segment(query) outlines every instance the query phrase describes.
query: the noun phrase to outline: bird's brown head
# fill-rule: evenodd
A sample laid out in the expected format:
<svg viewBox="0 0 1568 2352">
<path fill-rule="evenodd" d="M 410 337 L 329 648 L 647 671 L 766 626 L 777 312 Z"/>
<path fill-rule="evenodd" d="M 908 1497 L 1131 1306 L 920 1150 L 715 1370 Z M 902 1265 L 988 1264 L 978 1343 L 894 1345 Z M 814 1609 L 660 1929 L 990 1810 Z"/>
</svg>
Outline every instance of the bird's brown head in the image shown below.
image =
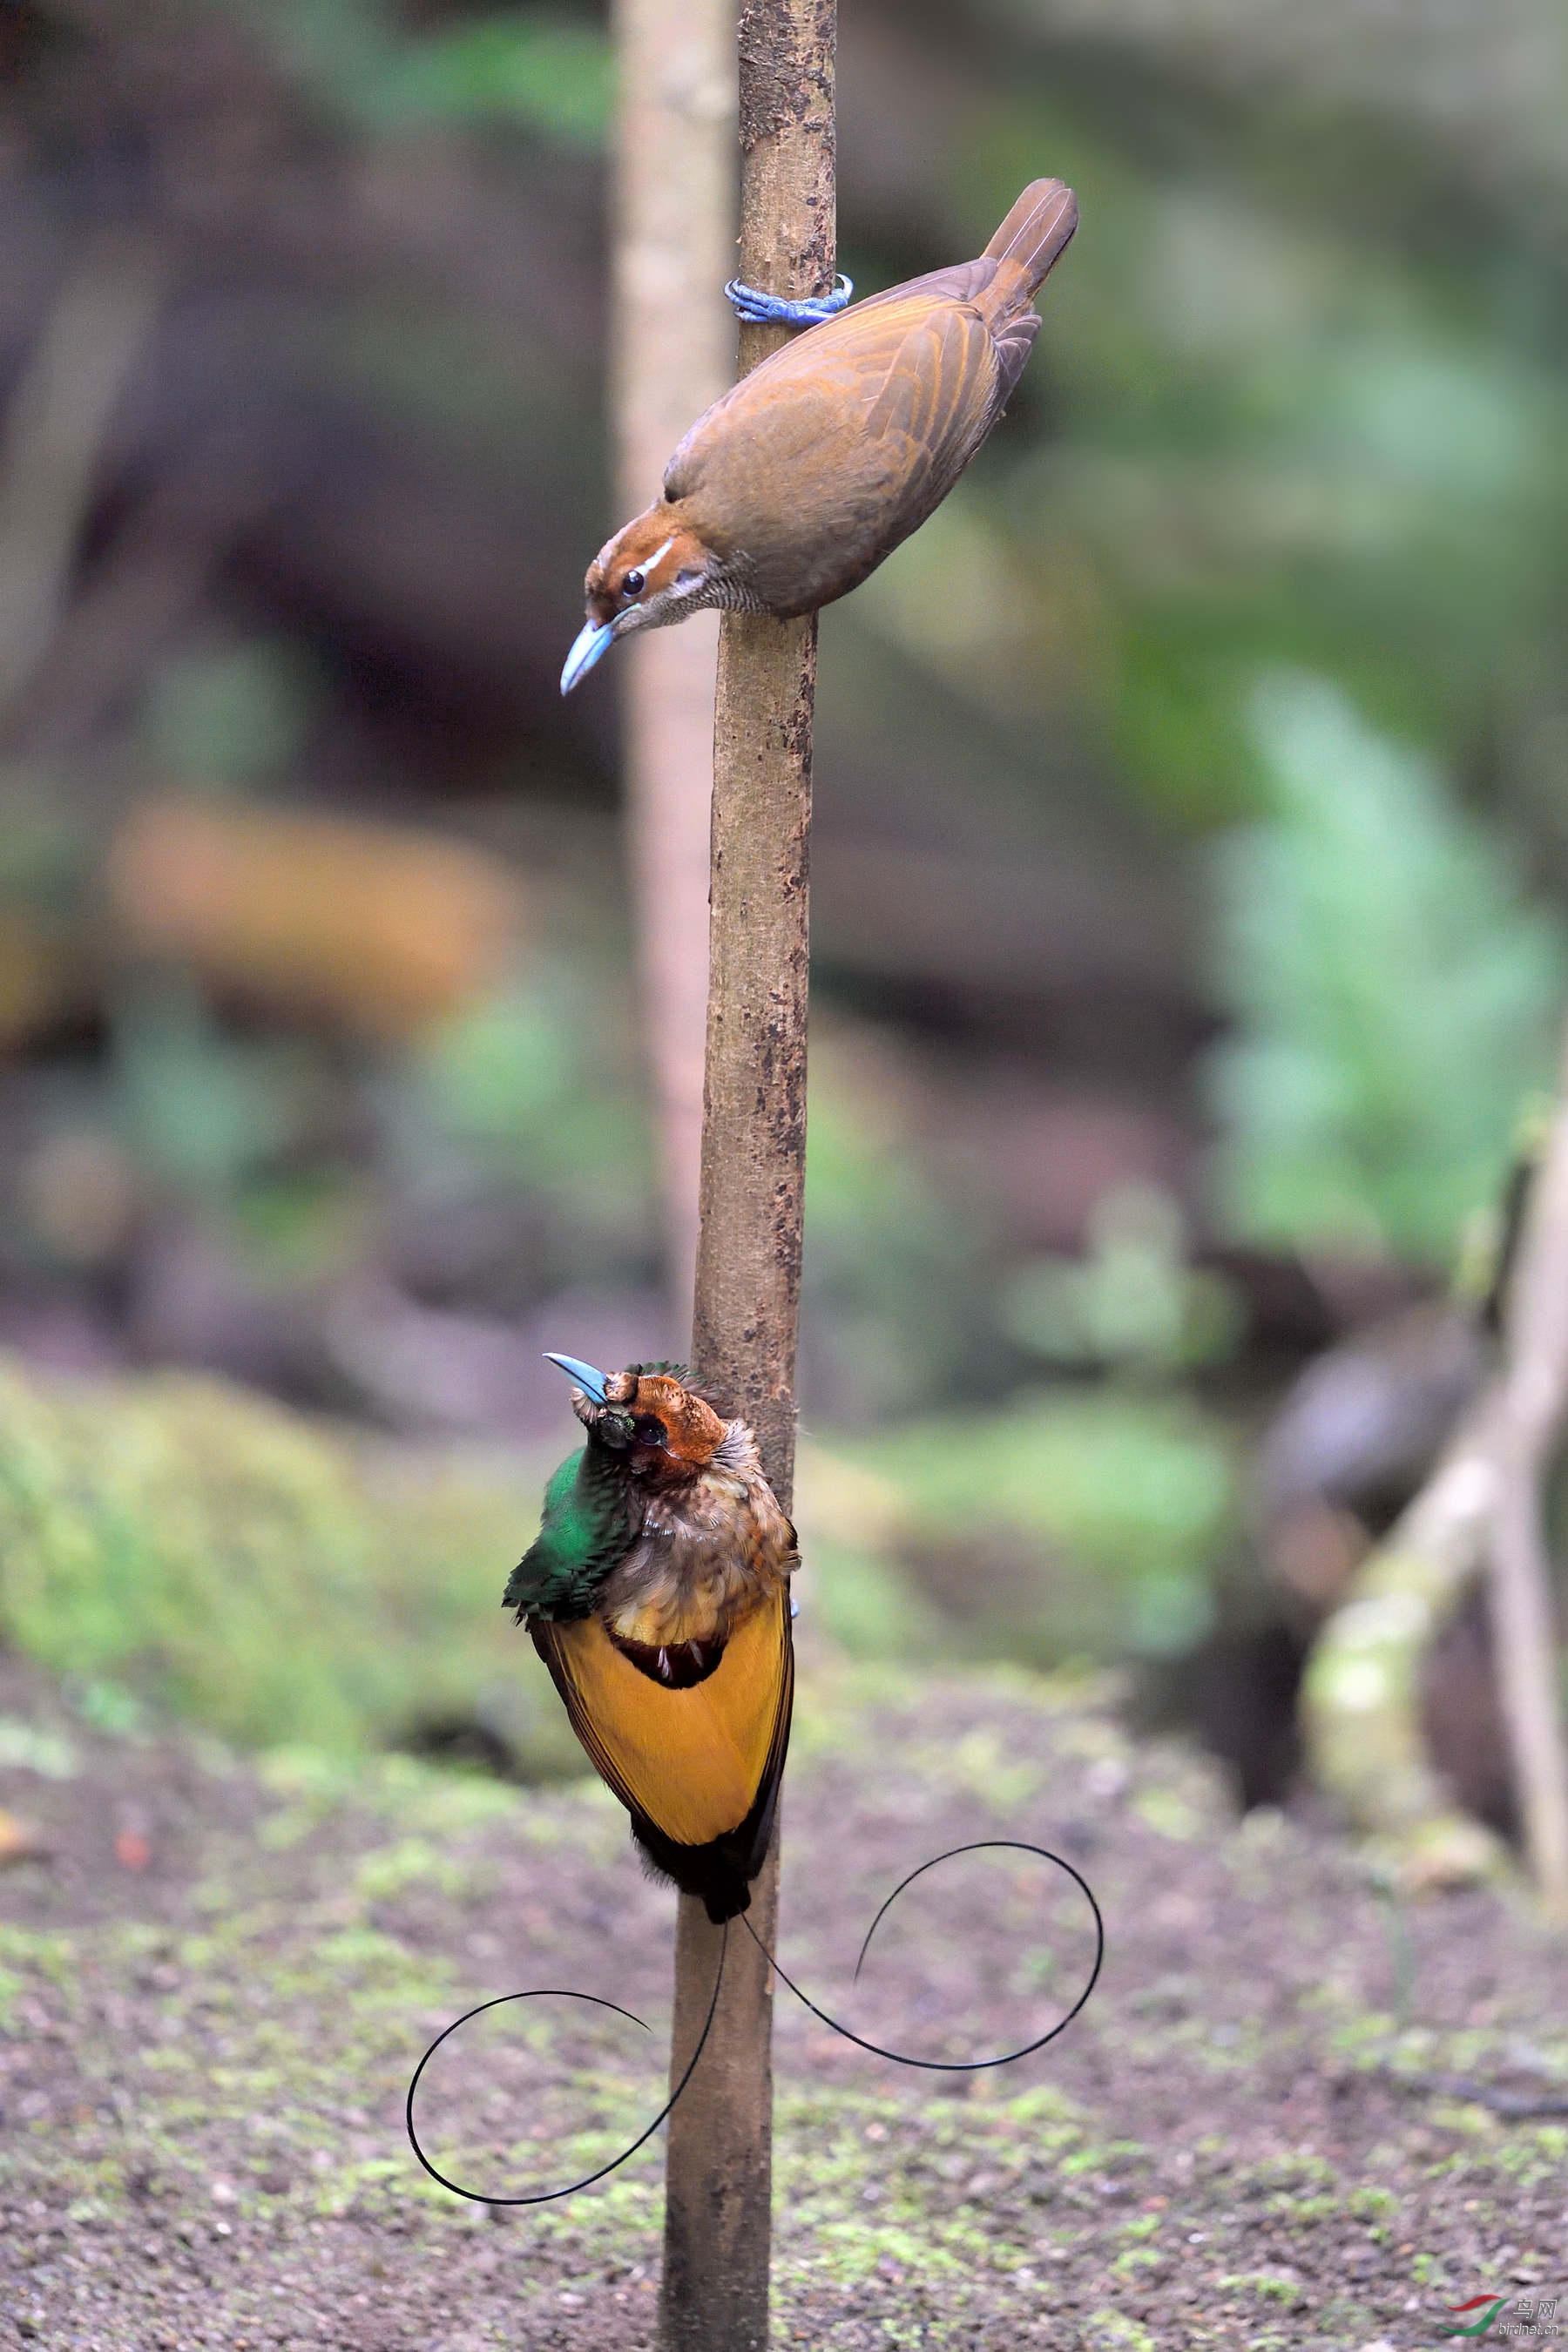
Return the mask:
<svg viewBox="0 0 1568 2352">
<path fill-rule="evenodd" d="M 718 574 L 714 558 L 668 500 L 660 500 L 607 541 L 587 570 L 584 585 L 586 620 L 563 671 L 562 692 L 569 693 L 615 640 L 636 630 L 677 622 L 712 600 Z"/>
<path fill-rule="evenodd" d="M 616 1374 L 604 1375 L 571 1358 L 552 1357 L 578 1383 L 573 1407 L 589 1432 L 612 1451 L 623 1454 L 632 1474 L 656 1486 L 679 1485 L 699 1475 L 712 1460 L 728 1433 L 729 1425 L 705 1399 L 692 1391 L 670 1367 L 634 1365 Z"/>
</svg>

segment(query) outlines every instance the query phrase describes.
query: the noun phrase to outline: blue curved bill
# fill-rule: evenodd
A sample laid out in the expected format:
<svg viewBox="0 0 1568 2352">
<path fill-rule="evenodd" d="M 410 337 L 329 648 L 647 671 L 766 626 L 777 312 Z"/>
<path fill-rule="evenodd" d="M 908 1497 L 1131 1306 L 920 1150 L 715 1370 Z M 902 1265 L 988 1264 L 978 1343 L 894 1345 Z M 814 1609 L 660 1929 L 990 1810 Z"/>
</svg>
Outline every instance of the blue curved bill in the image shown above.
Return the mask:
<svg viewBox="0 0 1568 2352">
<path fill-rule="evenodd" d="M 602 1404 L 605 1402 L 605 1375 L 587 1363 L 565 1355 L 545 1351 L 545 1358 L 565 1372 L 584 1392 L 593 1402 Z"/>
<path fill-rule="evenodd" d="M 614 625 L 588 620 L 570 649 L 561 677 L 561 691 L 563 696 L 568 695 L 602 656 L 615 637 Z"/>
</svg>

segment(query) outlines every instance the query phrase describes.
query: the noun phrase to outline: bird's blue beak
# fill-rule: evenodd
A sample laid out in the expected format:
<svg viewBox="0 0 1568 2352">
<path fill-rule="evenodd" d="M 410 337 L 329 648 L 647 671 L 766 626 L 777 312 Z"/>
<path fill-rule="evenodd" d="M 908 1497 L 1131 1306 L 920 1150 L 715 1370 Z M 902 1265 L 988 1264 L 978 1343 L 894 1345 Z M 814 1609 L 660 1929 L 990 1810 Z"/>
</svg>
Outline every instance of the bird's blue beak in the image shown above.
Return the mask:
<svg viewBox="0 0 1568 2352">
<path fill-rule="evenodd" d="M 593 1402 L 602 1405 L 605 1401 L 605 1375 L 582 1360 L 564 1355 L 545 1351 L 545 1360 L 556 1365 L 581 1388 Z"/>
<path fill-rule="evenodd" d="M 614 623 L 602 624 L 590 619 L 584 625 L 569 653 L 561 677 L 561 691 L 563 696 L 568 695 L 607 650 L 616 634 Z"/>
</svg>

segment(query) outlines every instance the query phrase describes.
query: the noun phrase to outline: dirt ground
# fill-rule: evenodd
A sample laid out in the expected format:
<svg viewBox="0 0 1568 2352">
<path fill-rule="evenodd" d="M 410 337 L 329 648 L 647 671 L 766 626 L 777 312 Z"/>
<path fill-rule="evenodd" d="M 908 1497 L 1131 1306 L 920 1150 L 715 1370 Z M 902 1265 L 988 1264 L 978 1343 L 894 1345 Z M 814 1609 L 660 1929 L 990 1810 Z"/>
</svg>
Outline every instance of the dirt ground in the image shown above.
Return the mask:
<svg viewBox="0 0 1568 2352">
<path fill-rule="evenodd" d="M 1091 1946 L 1085 1906 L 1058 1874 L 1013 1850 L 933 1871 L 879 1932 L 858 1991 L 849 1982 L 858 1939 L 896 1878 L 935 1852 L 973 1838 L 1039 1841 L 1068 1855 L 1091 1880 L 1109 1929 L 1102 1984 L 1059 2042 L 1015 2066 L 966 2077 L 907 2072 L 858 2055 L 781 1992 L 777 2014 L 776 2344 L 837 2347 L 1405 2347 L 1437 2345 L 1471 2297 L 1510 2298 L 1492 2326 L 1534 2343 L 1568 2319 L 1568 1957 L 1520 1904 L 1485 1893 L 1396 1906 L 1321 1826 L 1267 1812 L 1238 1822 L 1215 1776 L 1190 1755 L 1134 1746 L 1093 1698 L 1020 1677 L 893 1678 L 820 1665 L 805 1676 L 785 1811 L 783 1961 L 836 2014 L 924 2055 L 982 2054 L 1043 2032 L 1082 1980 Z M 40 1826 L 54 1853 L 0 1874 L 0 2340 L 100 2352 L 334 2346 L 345 2352 L 638 2352 L 652 2342 L 660 2197 L 658 2141 L 598 2189 L 529 2211 L 458 2200 L 417 2170 L 403 2136 L 403 2095 L 424 2044 L 469 2003 L 529 1985 L 597 1991 L 638 2012 L 647 2032 L 563 1999 L 508 2006 L 447 2044 L 421 2094 L 421 2126 L 442 2168 L 498 2196 L 572 2179 L 605 2160 L 658 2108 L 673 1898 L 638 1874 L 616 1805 L 593 1784 L 524 1791 L 392 1759 L 354 1769 L 300 1754 L 245 1762 L 192 1736 L 111 1738 L 85 1728 L 44 1677 L 0 1660 L 0 1801 Z"/>
</svg>

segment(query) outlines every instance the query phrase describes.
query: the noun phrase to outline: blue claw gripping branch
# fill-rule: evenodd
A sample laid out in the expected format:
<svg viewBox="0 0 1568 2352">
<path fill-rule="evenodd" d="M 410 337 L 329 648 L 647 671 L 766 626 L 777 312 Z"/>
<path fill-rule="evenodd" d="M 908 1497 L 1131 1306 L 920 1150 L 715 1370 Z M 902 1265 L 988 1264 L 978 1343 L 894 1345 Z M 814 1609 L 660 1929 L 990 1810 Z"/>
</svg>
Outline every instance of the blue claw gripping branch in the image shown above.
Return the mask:
<svg viewBox="0 0 1568 2352">
<path fill-rule="evenodd" d="M 832 293 L 826 296 L 793 301 L 752 289 L 737 279 L 727 282 L 723 290 L 741 320 L 748 324 L 782 323 L 797 326 L 807 326 L 823 322 L 842 311 L 851 299 L 854 285 L 848 278 L 840 276 Z"/>
</svg>

